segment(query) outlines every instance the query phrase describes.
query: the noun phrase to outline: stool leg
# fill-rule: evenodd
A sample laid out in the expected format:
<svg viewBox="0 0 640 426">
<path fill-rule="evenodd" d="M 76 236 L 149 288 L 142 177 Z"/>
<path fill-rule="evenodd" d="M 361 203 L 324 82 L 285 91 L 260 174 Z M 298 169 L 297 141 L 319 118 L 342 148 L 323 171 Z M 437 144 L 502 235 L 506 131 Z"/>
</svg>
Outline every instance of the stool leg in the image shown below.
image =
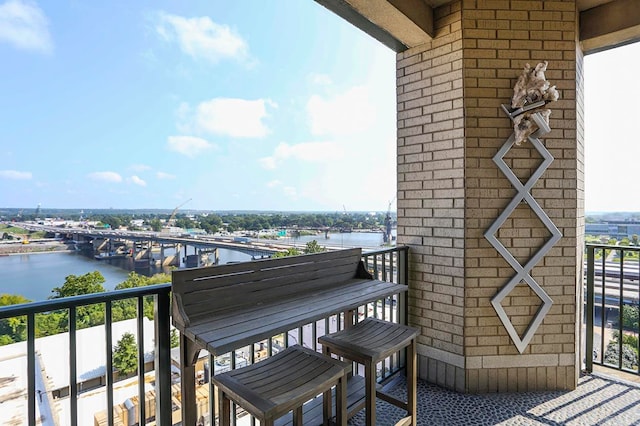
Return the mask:
<svg viewBox="0 0 640 426">
<path fill-rule="evenodd" d="M 366 403 L 365 409 L 366 415 L 366 426 L 375 426 L 376 422 L 376 379 L 375 364 L 370 360 L 365 362 L 365 381 Z"/>
<path fill-rule="evenodd" d="M 223 391 L 219 390 L 218 392 L 219 408 L 219 420 L 221 426 L 230 426 L 230 400 Z"/>
<path fill-rule="evenodd" d="M 417 367 L 416 340 L 412 339 L 407 351 L 407 390 L 408 396 L 407 407 L 412 419 L 410 424 L 413 426 L 417 426 Z"/>
<path fill-rule="evenodd" d="M 332 415 L 331 392 L 330 388 L 329 390 L 323 393 L 323 426 L 328 426 Z M 331 353 L 329 348 L 325 345 L 323 345 L 323 354 L 331 358 Z"/>
<path fill-rule="evenodd" d="M 339 379 L 336 388 L 336 422 L 337 426 L 347 426 L 347 408 L 346 404 L 347 388 L 347 384 L 346 375 Z"/>
<path fill-rule="evenodd" d="M 296 426 L 302 426 L 303 424 L 303 417 L 302 406 L 299 406 L 293 410 L 293 424 Z"/>
</svg>

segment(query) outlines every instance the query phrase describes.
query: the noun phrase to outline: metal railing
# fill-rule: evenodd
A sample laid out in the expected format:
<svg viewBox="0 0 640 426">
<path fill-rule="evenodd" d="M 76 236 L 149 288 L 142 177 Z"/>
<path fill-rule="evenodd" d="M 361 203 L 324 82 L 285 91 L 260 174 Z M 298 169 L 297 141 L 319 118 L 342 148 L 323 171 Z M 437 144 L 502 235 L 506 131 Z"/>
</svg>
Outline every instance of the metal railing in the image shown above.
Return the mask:
<svg viewBox="0 0 640 426">
<path fill-rule="evenodd" d="M 587 258 L 585 267 L 586 271 L 585 314 L 586 329 L 585 362 L 587 371 L 592 372 L 594 364 L 640 375 L 640 357 L 639 330 L 640 271 L 639 267 L 640 247 L 634 247 L 591 244 L 586 245 Z"/>
<path fill-rule="evenodd" d="M 78 309 L 85 306 L 100 304 L 104 306 L 105 346 L 106 366 L 113 366 L 113 336 L 112 331 L 113 317 L 112 313 L 113 303 L 121 300 L 135 299 L 137 310 L 137 328 L 138 342 L 144 342 L 144 298 L 151 295 L 154 299 L 154 308 L 155 332 L 154 339 L 156 406 L 155 413 L 145 413 L 145 403 L 139 403 L 139 418 L 144 419 L 152 415 L 157 419 L 171 419 L 171 370 L 170 347 L 170 305 L 169 294 L 172 286 L 168 283 L 136 288 L 69 297 L 25 304 L 0 307 L 0 320 L 22 317 L 26 317 L 27 334 L 26 339 L 27 372 L 27 403 L 26 424 L 36 425 L 36 400 L 42 401 L 41 389 L 36 399 L 36 378 L 38 362 L 36 358 L 36 315 L 64 311 L 68 316 L 69 384 L 69 424 L 73 426 L 78 425 L 78 362 L 77 353 Z M 104 378 L 107 406 L 107 422 L 109 426 L 114 424 L 113 406 L 114 402 L 113 388 L 114 382 L 114 368 L 106 368 Z M 138 344 L 138 400 L 145 402 L 144 357 L 144 344 Z M 157 424 L 170 424 L 158 420 Z"/>
<path fill-rule="evenodd" d="M 41 397 L 36 391 L 36 375 L 40 369 L 36 348 L 36 316 L 62 311 L 68 315 L 68 338 L 69 366 L 68 389 L 69 407 L 68 424 L 78 426 L 78 400 L 83 391 L 78 386 L 78 310 L 85 306 L 98 304 L 103 306 L 106 345 L 104 357 L 106 361 L 104 380 L 104 391 L 106 395 L 106 425 L 111 426 L 118 423 L 114 413 L 114 379 L 113 356 L 114 337 L 112 331 L 114 305 L 123 300 L 135 299 L 138 347 L 137 359 L 138 405 L 136 417 L 140 425 L 154 419 L 157 425 L 171 425 L 175 419 L 171 372 L 170 303 L 171 284 L 167 283 L 136 288 L 55 299 L 40 302 L 0 307 L 0 321 L 15 318 L 26 317 L 26 347 L 27 367 L 25 372 L 16 372 L 27 376 L 27 409 L 25 424 L 37 425 L 36 405 Z M 248 348 L 218 357 L 207 355 L 203 360 L 212 374 L 250 364 L 275 353 L 279 350 L 292 344 L 301 343 L 318 351 L 317 336 L 344 328 L 344 315 L 336 315 L 254 344 Z M 408 247 L 394 247 L 364 253 L 362 257 L 366 267 L 376 279 L 404 284 L 408 284 Z M 154 368 L 155 412 L 151 413 L 146 411 L 144 329 L 144 306 L 146 297 L 153 297 L 154 313 Z M 358 308 L 358 321 L 369 316 L 406 324 L 407 320 L 406 292 Z M 384 380 L 404 368 L 404 355 L 397 354 L 386 361 L 379 371 L 379 381 Z M 215 398 L 208 398 L 205 404 L 197 404 L 204 411 L 198 417 L 215 413 Z M 214 395 L 213 385 L 204 374 L 199 380 L 201 387 L 207 390 L 208 395 Z M 238 408 L 237 417 L 245 414 Z"/>
</svg>

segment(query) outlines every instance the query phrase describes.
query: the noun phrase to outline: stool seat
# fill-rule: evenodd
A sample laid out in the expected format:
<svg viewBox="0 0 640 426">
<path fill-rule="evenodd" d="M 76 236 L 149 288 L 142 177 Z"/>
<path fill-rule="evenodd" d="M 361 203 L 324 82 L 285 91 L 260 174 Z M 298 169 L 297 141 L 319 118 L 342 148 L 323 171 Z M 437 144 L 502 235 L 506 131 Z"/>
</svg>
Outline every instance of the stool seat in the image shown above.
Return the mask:
<svg viewBox="0 0 640 426">
<path fill-rule="evenodd" d="M 274 420 L 293 410 L 294 424 L 302 425 L 302 405 L 322 393 L 329 408 L 331 388 L 336 385 L 336 419 L 338 424 L 346 424 L 346 378 L 351 369 L 350 365 L 300 346 L 296 344 L 271 357 L 252 365 L 212 376 L 211 380 L 219 389 L 220 411 L 221 425 L 230 424 L 230 399 L 259 419 L 263 425 L 272 425 Z M 331 415 L 325 407 L 325 423 Z"/>
<path fill-rule="evenodd" d="M 369 317 L 352 327 L 347 328 L 338 332 L 319 337 L 318 341 L 323 347 L 323 352 L 327 355 L 334 354 L 362 364 L 365 368 L 366 392 L 366 411 L 367 425 L 375 425 L 375 399 L 376 395 L 388 402 L 404 409 L 409 413 L 405 424 L 416 424 L 416 402 L 417 384 L 416 361 L 416 346 L 415 341 L 419 331 L 415 328 Z M 407 399 L 406 403 L 376 390 L 376 363 L 407 347 Z"/>
</svg>

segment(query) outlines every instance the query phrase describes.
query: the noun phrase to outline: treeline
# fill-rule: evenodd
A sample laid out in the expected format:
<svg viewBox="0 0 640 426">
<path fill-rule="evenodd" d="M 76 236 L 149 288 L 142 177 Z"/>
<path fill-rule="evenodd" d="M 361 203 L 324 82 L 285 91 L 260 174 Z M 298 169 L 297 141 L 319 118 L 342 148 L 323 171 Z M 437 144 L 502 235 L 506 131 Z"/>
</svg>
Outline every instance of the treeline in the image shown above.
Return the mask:
<svg viewBox="0 0 640 426">
<path fill-rule="evenodd" d="M 329 228 L 333 230 L 358 229 L 367 230 L 378 230 L 384 228 L 387 214 L 382 212 L 372 213 L 357 212 L 313 213 L 243 213 L 223 212 L 199 213 L 191 215 L 181 212 L 175 215 L 175 226 L 185 229 L 199 228 L 211 233 L 222 231 L 234 232 L 239 231 L 258 231 L 264 229 L 321 228 Z M 143 220 L 144 225 L 155 231 L 160 231 L 172 215 L 163 213 L 106 213 L 102 212 L 98 214 L 89 214 L 82 219 L 108 225 L 112 229 L 117 229 L 123 226 L 127 227 L 131 230 L 138 230 L 133 224 L 134 220 Z M 20 218 L 11 217 L 8 219 L 19 221 L 34 220 L 33 214 L 23 214 Z M 61 219 L 78 220 L 78 213 L 68 215 L 57 216 Z"/>
<path fill-rule="evenodd" d="M 105 292 L 104 284 L 105 279 L 100 272 L 95 271 L 80 276 L 72 275 L 67 276 L 63 285 L 52 289 L 52 295 L 48 299 L 54 299 L 79 295 Z M 35 317 L 36 326 L 35 333 L 37 338 L 69 331 L 69 310 L 63 309 L 40 314 Z M 27 340 L 27 321 L 26 316 L 21 316 L 0 320 L 0 346 Z M 105 324 L 105 307 L 103 303 L 76 307 L 76 327 L 79 329 L 101 325 Z M 170 274 L 158 274 L 148 277 L 131 272 L 126 280 L 116 286 L 115 290 L 145 286 L 155 284 L 170 282 Z M 137 298 L 112 301 L 112 318 L 114 322 L 128 319 L 137 318 Z M 0 294 L 0 306 L 31 302 L 22 295 Z M 144 301 L 143 315 L 152 320 L 154 313 L 153 296 L 145 296 Z"/>
<path fill-rule="evenodd" d="M 299 213 L 283 214 L 275 213 L 273 214 L 251 214 L 233 215 L 227 214 L 220 216 L 222 221 L 230 232 L 237 230 L 241 230 L 258 231 L 262 229 L 271 229 L 312 228 L 353 229 L 379 229 L 383 227 L 385 222 L 385 214 L 381 213 L 370 214 L 368 213 Z"/>
</svg>

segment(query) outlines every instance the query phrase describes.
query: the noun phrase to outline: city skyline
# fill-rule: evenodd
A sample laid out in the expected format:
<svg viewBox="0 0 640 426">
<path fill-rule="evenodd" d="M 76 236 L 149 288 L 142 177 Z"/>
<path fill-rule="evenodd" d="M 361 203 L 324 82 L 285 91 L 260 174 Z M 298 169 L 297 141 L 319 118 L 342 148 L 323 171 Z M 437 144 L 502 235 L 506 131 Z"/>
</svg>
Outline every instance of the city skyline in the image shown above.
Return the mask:
<svg viewBox="0 0 640 426">
<path fill-rule="evenodd" d="M 124 209 L 171 209 L 189 200 L 184 209 L 222 211 L 236 210 L 297 211 L 386 211 L 390 202 L 395 210 L 396 177 L 395 53 L 313 1 L 265 3 L 255 0 L 226 3 L 207 2 L 184 5 L 167 1 L 99 4 L 58 3 L 11 0 L 0 4 L 0 55 L 0 90 L 4 95 L 0 101 L 0 146 L 5 157 L 0 167 L 1 207 Z M 639 43 L 585 58 L 586 204 L 587 211 L 640 210 L 640 201 L 623 198 L 614 173 L 630 168 L 637 149 L 629 139 L 633 117 L 640 116 L 640 108 L 632 102 L 640 95 L 640 86 L 631 79 L 640 53 Z M 612 138 L 625 154 L 610 159 Z"/>
</svg>

